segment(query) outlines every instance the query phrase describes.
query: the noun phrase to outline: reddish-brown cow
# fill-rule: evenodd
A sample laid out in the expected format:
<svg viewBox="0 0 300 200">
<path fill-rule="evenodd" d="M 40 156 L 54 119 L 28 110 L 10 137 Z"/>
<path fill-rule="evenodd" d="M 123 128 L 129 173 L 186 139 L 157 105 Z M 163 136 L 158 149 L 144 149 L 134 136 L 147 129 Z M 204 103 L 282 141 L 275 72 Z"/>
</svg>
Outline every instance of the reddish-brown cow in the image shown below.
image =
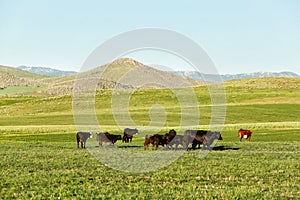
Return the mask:
<svg viewBox="0 0 300 200">
<path fill-rule="evenodd" d="M 250 139 L 252 134 L 251 130 L 241 129 L 238 131 L 238 136 L 240 140 L 240 143 L 244 137 L 249 143 L 250 141 Z"/>
</svg>

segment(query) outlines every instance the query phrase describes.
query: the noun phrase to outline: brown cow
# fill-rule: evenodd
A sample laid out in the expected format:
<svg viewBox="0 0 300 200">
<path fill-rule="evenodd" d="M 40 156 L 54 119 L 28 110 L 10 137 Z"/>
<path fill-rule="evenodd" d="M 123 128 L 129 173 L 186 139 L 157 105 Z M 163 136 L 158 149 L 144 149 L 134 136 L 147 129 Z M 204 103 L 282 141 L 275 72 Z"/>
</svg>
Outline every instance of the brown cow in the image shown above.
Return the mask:
<svg viewBox="0 0 300 200">
<path fill-rule="evenodd" d="M 155 137 L 151 136 L 146 135 L 145 138 L 144 146 L 144 150 L 147 150 L 150 144 L 153 144 L 154 146 L 154 138 Z"/>
<path fill-rule="evenodd" d="M 91 132 L 77 132 L 76 137 L 77 141 L 77 145 L 79 149 L 79 143 L 81 143 L 81 148 L 85 148 L 86 142 L 88 138 L 92 138 L 93 136 Z"/>
<path fill-rule="evenodd" d="M 159 145 L 165 146 L 163 145 L 167 144 L 167 140 L 166 135 L 154 134 L 156 135 L 150 136 L 146 135 L 145 138 L 144 146 L 144 150 L 146 150 L 148 148 L 149 144 L 151 144 L 156 147 L 157 150 Z"/>
<path fill-rule="evenodd" d="M 243 138 L 244 138 L 249 142 L 250 142 L 251 134 L 252 136 L 252 131 L 251 130 L 241 129 L 238 131 L 238 136 L 240 140 L 241 143 Z"/>
</svg>

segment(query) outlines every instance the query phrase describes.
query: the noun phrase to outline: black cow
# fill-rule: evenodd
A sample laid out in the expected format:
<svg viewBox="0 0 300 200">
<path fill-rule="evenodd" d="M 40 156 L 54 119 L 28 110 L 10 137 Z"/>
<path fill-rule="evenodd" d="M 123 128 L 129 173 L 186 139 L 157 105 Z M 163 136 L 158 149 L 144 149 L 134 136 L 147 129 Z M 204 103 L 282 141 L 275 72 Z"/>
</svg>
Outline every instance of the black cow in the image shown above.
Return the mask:
<svg viewBox="0 0 300 200">
<path fill-rule="evenodd" d="M 77 141 L 77 145 L 79 149 L 79 143 L 81 143 L 81 148 L 85 148 L 86 142 L 88 138 L 92 138 L 93 136 L 91 132 L 77 132 L 76 137 Z"/>
<path fill-rule="evenodd" d="M 194 149 L 198 146 L 200 149 L 200 145 L 203 144 L 203 148 L 210 148 L 211 144 L 216 140 L 222 140 L 222 136 L 221 136 L 220 132 L 215 132 L 204 130 L 186 130 L 184 134 L 184 148 L 187 149 L 189 144 L 192 143 L 192 149 Z"/>
<path fill-rule="evenodd" d="M 113 146 L 115 142 L 116 143 L 117 140 L 121 140 L 121 138 L 122 140 L 121 135 L 114 135 L 107 132 L 99 132 L 101 133 L 97 133 L 97 138 L 99 145 L 100 148 L 104 142 L 108 142 L 112 144 Z"/>
<path fill-rule="evenodd" d="M 124 131 L 123 139 L 122 142 L 126 142 L 127 144 L 130 140 L 131 143 L 134 134 L 138 134 L 138 130 L 136 129 L 125 128 Z"/>
</svg>

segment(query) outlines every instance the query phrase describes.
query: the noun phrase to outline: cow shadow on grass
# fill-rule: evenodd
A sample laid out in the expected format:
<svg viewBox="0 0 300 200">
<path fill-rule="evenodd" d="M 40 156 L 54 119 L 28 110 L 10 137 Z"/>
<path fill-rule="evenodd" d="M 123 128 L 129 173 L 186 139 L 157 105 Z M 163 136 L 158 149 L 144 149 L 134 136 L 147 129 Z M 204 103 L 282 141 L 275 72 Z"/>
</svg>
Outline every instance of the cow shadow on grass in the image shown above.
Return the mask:
<svg viewBox="0 0 300 200">
<path fill-rule="evenodd" d="M 126 146 L 118 146 L 118 148 L 125 148 L 123 149 L 130 148 L 141 148 L 144 146 L 132 145 L 128 146 L 130 145 Z"/>
<path fill-rule="evenodd" d="M 225 146 L 221 145 L 223 146 L 216 146 L 212 148 L 212 150 L 217 151 L 234 150 L 239 150 L 240 148 L 235 147 L 231 147 Z"/>
<path fill-rule="evenodd" d="M 196 148 L 194 149 L 190 147 L 187 149 L 188 151 L 199 150 L 207 150 L 218 151 L 235 150 L 239 150 L 240 148 L 235 147 L 231 147 L 225 146 L 221 145 L 223 146 L 216 146 L 210 149 L 205 148 L 205 149 L 200 148 Z M 145 148 L 142 146 L 134 145 L 118 146 L 108 145 L 104 147 L 104 148 L 119 148 L 123 149 L 138 148 Z M 160 148 L 160 150 L 167 151 L 182 151 L 182 150 L 186 151 L 187 150 L 181 147 L 177 148 Z M 153 147 L 152 149 L 153 150 L 158 150 Z M 95 146 L 95 148 L 100 148 L 98 147 L 100 146 Z M 102 149 L 103 147 L 99 147 Z"/>
<path fill-rule="evenodd" d="M 189 151 L 198 150 L 205 150 L 215 151 L 219 151 L 234 150 L 238 150 L 241 148 L 231 147 L 225 146 L 221 145 L 223 146 L 216 146 L 212 148 L 205 148 L 203 149 L 202 147 L 200 148 L 196 148 L 194 149 L 189 147 L 188 149 Z"/>
<path fill-rule="evenodd" d="M 104 145 L 100 147 L 97 145 L 93 146 L 96 148 L 120 148 L 124 149 L 129 148 L 141 148 L 144 146 L 131 145 L 133 146 L 125 146 L 111 145 Z"/>
</svg>

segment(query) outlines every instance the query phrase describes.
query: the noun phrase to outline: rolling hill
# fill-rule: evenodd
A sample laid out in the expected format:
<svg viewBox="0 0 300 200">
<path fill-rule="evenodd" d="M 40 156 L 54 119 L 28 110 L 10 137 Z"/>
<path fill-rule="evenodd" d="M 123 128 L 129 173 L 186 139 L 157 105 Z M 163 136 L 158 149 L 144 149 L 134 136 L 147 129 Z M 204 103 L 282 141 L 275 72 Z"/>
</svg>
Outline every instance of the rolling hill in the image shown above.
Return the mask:
<svg viewBox="0 0 300 200">
<path fill-rule="evenodd" d="M 47 77 L 41 75 L 35 74 L 25 71 L 11 67 L 4 66 L 0 66 L 0 78 L 1 80 L 0 85 L 0 89 L 3 90 L 8 87 L 18 87 L 22 86 L 29 87 L 31 86 L 36 87 L 46 86 L 47 84 L 42 81 L 42 79 Z"/>
<path fill-rule="evenodd" d="M 84 84 L 97 82 L 97 89 L 111 89 L 116 87 L 121 88 L 154 88 L 173 87 L 171 88 L 193 86 L 204 84 L 204 82 L 202 81 L 195 80 L 172 74 L 152 68 L 129 58 L 121 58 L 105 65 L 97 67 L 91 70 L 84 72 L 67 76 L 59 77 L 50 77 L 36 74 L 10 67 L 0 67 L 0 76 L 4 81 L 2 83 L 2 89 L 13 86 L 15 87 L 22 86 L 42 86 L 48 88 L 41 93 L 53 95 L 63 95 L 72 93 L 75 79 L 81 80 L 77 82 Z M 143 83 L 147 80 L 146 84 Z"/>
<path fill-rule="evenodd" d="M 5 74 L 14 76 L 19 78 L 23 78 L 36 79 L 44 78 L 47 77 L 42 75 L 36 74 L 22 70 L 17 68 L 5 66 L 0 65 L 0 74 Z"/>
</svg>

